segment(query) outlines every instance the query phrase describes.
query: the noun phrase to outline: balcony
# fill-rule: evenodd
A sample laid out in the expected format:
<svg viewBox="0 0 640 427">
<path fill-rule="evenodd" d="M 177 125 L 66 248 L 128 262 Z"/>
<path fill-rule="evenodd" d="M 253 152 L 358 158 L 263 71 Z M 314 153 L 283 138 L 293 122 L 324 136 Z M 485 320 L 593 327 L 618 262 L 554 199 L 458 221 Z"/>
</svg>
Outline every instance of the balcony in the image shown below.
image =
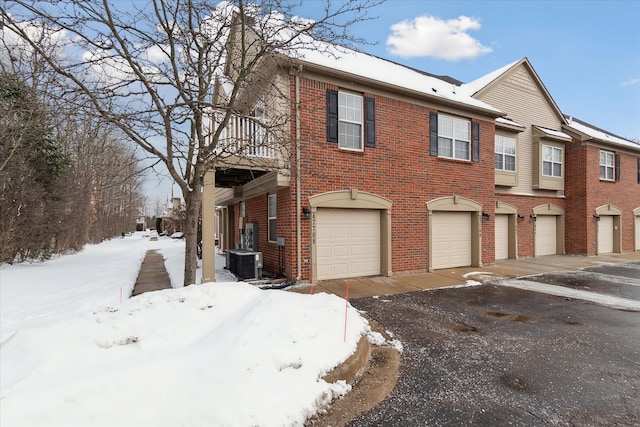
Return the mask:
<svg viewBox="0 0 640 427">
<path fill-rule="evenodd" d="M 239 199 L 255 192 L 253 188 L 259 181 L 261 189 L 268 188 L 273 190 L 289 185 L 288 170 L 284 167 L 279 155 L 278 145 L 282 145 L 279 138 L 275 137 L 273 129 L 266 127 L 255 117 L 247 117 L 233 116 L 230 120 L 228 125 L 221 135 L 215 150 L 216 156 L 216 173 L 215 178 L 217 197 L 216 202 L 229 202 Z"/>
<path fill-rule="evenodd" d="M 218 156 L 226 160 L 227 157 L 235 157 L 239 160 L 262 159 L 276 159 L 276 146 L 275 139 L 268 128 L 262 125 L 257 118 L 233 116 L 230 120 L 228 126 L 222 134 L 215 151 Z"/>
</svg>

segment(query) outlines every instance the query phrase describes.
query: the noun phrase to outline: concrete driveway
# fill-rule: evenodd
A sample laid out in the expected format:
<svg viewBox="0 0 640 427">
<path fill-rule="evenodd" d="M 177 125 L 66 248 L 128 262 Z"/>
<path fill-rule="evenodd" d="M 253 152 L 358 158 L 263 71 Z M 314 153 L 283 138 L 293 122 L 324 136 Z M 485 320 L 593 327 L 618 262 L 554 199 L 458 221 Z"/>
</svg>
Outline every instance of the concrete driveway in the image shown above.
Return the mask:
<svg viewBox="0 0 640 427">
<path fill-rule="evenodd" d="M 593 426 L 640 426 L 640 304 L 640 273 L 640 261 L 621 263 L 602 262 L 575 272 L 564 268 L 562 272 L 532 271 L 528 277 L 495 279 L 478 286 L 451 288 L 352 299 L 351 303 L 389 330 L 404 346 L 400 368 L 400 377 L 395 389 L 380 405 L 354 419 L 349 425 L 358 426 L 472 425 L 487 426 L 507 425 L 538 426 L 588 425 Z"/>
</svg>

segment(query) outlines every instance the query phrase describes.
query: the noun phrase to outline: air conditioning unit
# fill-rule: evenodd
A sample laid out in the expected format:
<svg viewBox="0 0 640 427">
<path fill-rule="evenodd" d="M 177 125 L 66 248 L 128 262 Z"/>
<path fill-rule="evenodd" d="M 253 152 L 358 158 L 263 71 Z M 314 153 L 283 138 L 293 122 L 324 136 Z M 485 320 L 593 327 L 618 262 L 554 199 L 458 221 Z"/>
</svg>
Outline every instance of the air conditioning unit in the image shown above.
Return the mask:
<svg viewBox="0 0 640 427">
<path fill-rule="evenodd" d="M 230 250 L 228 253 L 228 263 L 227 263 L 229 270 L 237 276 L 243 279 L 257 279 L 262 276 L 263 260 L 263 256 L 261 252 L 257 252 L 242 250 Z"/>
</svg>

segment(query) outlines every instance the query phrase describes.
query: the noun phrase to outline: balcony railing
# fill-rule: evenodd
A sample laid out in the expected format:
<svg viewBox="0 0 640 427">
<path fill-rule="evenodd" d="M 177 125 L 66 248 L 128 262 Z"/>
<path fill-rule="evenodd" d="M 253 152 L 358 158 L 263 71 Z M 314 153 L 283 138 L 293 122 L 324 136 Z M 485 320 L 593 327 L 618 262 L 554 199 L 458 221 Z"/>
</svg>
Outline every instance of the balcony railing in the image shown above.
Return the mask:
<svg viewBox="0 0 640 427">
<path fill-rule="evenodd" d="M 228 125 L 222 134 L 216 148 L 216 152 L 224 156 L 235 156 L 245 158 L 265 158 L 272 159 L 276 158 L 275 138 L 267 130 L 256 118 L 233 116 L 230 120 Z"/>
</svg>

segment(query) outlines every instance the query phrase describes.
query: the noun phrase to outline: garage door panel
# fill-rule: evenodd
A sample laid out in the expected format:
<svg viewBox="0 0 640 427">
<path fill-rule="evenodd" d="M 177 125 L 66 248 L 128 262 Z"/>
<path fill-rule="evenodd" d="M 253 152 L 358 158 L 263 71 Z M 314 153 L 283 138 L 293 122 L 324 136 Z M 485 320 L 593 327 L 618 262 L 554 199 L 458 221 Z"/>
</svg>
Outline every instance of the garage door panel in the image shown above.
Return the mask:
<svg viewBox="0 0 640 427">
<path fill-rule="evenodd" d="M 536 256 L 551 255 L 557 253 L 556 234 L 556 216 L 550 215 L 538 215 L 536 222 L 536 241 L 535 239 Z"/>
<path fill-rule="evenodd" d="M 613 222 L 614 217 L 609 215 L 601 215 L 598 224 L 598 230 L 597 243 L 598 253 L 609 253 L 613 252 L 613 246 L 614 220 Z"/>
<path fill-rule="evenodd" d="M 508 236 L 509 226 L 508 219 L 509 219 L 508 215 L 495 215 L 495 259 L 497 260 L 508 259 L 509 255 L 509 240 Z"/>
<path fill-rule="evenodd" d="M 471 265 L 471 212 L 435 212 L 432 217 L 432 231 L 433 235 L 431 240 L 433 252 L 432 255 L 433 267 L 434 269 L 458 267 Z"/>
<path fill-rule="evenodd" d="M 640 250 L 640 216 L 636 216 L 635 219 L 635 246 L 636 250 Z"/>
<path fill-rule="evenodd" d="M 380 216 L 378 211 L 372 210 L 348 209 L 318 209 L 316 226 L 317 232 L 317 279 L 322 280 L 340 278 L 376 275 L 380 275 Z"/>
</svg>

